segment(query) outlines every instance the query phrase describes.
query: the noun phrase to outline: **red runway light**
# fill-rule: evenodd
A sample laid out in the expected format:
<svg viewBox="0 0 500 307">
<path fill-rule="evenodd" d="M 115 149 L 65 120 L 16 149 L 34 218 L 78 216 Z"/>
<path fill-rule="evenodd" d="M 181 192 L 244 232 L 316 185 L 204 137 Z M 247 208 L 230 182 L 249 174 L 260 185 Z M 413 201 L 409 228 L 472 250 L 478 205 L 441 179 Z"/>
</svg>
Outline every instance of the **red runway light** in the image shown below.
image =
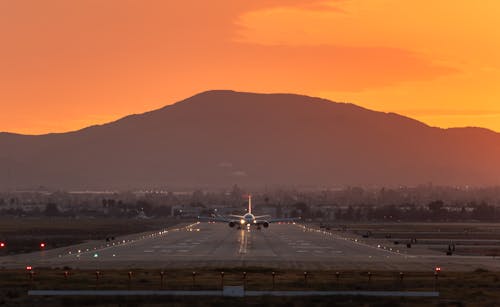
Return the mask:
<svg viewBox="0 0 500 307">
<path fill-rule="evenodd" d="M 441 271 L 441 267 L 436 267 L 435 270 L 436 272 L 440 272 Z"/>
<path fill-rule="evenodd" d="M 0 248 L 2 248 L 6 246 L 7 245 L 3 242 L 0 242 Z"/>
<path fill-rule="evenodd" d="M 31 269 L 32 271 L 32 266 L 26 266 L 26 270 L 30 271 Z"/>
<path fill-rule="evenodd" d="M 45 248 L 46 244 L 42 242 L 41 244 L 40 242 L 40 248 Z"/>
</svg>

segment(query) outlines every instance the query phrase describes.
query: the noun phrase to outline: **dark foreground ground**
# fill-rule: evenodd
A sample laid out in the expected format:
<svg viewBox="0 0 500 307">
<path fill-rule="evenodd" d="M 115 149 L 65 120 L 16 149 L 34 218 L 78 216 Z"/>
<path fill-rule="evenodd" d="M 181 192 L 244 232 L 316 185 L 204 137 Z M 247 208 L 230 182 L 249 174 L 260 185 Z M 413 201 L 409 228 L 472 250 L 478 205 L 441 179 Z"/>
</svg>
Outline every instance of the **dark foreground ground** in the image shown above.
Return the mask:
<svg viewBox="0 0 500 307">
<path fill-rule="evenodd" d="M 238 306 L 324 306 L 417 306 L 432 304 L 432 301 L 409 299 L 393 299 L 389 298 L 373 299 L 350 297 L 301 297 L 297 298 L 285 297 L 262 297 L 240 298 L 215 298 L 193 297 L 171 297 L 167 298 L 101 298 L 97 299 L 81 298 L 48 299 L 43 301 L 38 299 L 29 302 L 28 304 L 40 306 L 55 306 L 59 305 L 66 306 L 229 306 L 233 305 Z M 456 303 L 451 302 L 449 304 L 443 303 L 438 306 L 457 306 Z"/>
<path fill-rule="evenodd" d="M 439 273 L 436 279 L 434 272 L 406 272 L 402 275 L 398 272 L 383 271 L 379 272 L 349 271 L 310 271 L 304 277 L 304 271 L 292 270 L 274 270 L 270 268 L 248 268 L 242 269 L 200 269 L 196 271 L 171 269 L 164 271 L 163 283 L 159 270 L 101 270 L 97 276 L 95 270 L 40 269 L 31 271 L 21 270 L 4 270 L 0 272 L 1 297 L 0 303 L 4 305 L 59 306 L 91 305 L 104 306 L 198 306 L 225 305 L 318 306 L 420 306 L 424 305 L 453 306 L 496 306 L 500 300 L 500 273 L 484 271 Z M 257 297 L 235 298 L 209 297 L 31 297 L 26 294 L 29 289 L 58 289 L 103 290 L 107 289 L 120 290 L 218 290 L 224 285 L 245 285 L 247 290 L 364 290 L 407 291 L 440 291 L 440 298 L 397 298 L 343 297 L 339 296 L 325 297 Z"/>
</svg>

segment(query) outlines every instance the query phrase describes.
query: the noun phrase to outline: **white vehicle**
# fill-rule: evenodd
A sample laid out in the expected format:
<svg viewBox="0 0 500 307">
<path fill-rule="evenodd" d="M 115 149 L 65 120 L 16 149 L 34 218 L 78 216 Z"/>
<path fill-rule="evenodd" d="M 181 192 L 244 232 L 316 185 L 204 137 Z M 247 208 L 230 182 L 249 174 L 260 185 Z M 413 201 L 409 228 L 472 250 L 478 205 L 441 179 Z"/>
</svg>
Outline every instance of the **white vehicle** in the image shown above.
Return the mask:
<svg viewBox="0 0 500 307">
<path fill-rule="evenodd" d="M 269 215 L 256 216 L 252 214 L 252 210 L 251 195 L 248 195 L 248 212 L 242 216 L 238 215 L 221 216 L 211 217 L 198 217 L 199 220 L 204 220 L 210 222 L 223 222 L 227 223 L 231 228 L 235 227 L 239 229 L 246 227 L 249 228 L 252 226 L 257 227 L 257 229 L 261 229 L 261 227 L 268 228 L 270 223 L 291 222 L 295 222 L 301 218 L 276 218 L 272 219 Z"/>
</svg>

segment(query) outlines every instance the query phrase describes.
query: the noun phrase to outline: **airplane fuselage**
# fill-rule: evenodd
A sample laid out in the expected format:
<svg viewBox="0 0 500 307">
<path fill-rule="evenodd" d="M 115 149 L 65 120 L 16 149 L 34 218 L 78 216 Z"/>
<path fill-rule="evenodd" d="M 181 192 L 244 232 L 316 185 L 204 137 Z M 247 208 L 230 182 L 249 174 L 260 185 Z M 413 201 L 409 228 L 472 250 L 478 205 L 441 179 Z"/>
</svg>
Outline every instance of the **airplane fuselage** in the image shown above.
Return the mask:
<svg viewBox="0 0 500 307">
<path fill-rule="evenodd" d="M 282 219 L 273 219 L 269 220 L 270 216 L 266 215 L 256 216 L 252 214 L 252 210 L 251 195 L 248 195 L 248 209 L 247 213 L 242 216 L 238 215 L 231 215 L 228 217 L 219 217 L 203 218 L 205 219 L 213 221 L 227 222 L 230 228 L 236 227 L 238 229 L 245 227 L 249 228 L 252 226 L 261 229 L 261 227 L 268 228 L 270 223 L 294 221 L 288 218 Z"/>
<path fill-rule="evenodd" d="M 255 217 L 254 215 L 250 213 L 246 213 L 243 217 L 240 222 L 243 225 L 251 225 L 255 223 Z"/>
</svg>

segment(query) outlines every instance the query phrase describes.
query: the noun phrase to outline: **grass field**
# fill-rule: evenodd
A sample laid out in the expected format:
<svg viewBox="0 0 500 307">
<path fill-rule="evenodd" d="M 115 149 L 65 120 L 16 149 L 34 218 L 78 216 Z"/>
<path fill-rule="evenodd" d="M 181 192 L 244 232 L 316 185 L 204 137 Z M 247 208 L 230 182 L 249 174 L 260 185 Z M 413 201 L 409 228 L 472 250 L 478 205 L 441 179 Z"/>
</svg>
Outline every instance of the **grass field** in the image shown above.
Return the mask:
<svg viewBox="0 0 500 307">
<path fill-rule="evenodd" d="M 354 224 L 331 225 L 332 229 L 343 231 L 347 234 L 353 235 L 368 243 L 389 245 L 399 245 L 404 249 L 412 253 L 420 251 L 424 253 L 429 252 L 440 253 L 444 254 L 452 247 L 452 252 L 457 255 L 478 256 L 500 256 L 500 224 L 496 223 L 378 223 L 370 224 L 356 223 Z M 406 244 L 412 242 L 412 249 L 406 249 Z"/>
<path fill-rule="evenodd" d="M 0 240 L 7 245 L 0 249 L 0 255 L 13 254 L 39 250 L 41 241 L 45 243 L 47 248 L 53 248 L 66 246 L 81 243 L 88 240 L 104 240 L 124 235 L 141 232 L 160 229 L 177 224 L 182 221 L 169 218 L 155 219 L 128 219 L 106 218 L 43 218 L 6 218 L 0 218 Z"/>
</svg>

